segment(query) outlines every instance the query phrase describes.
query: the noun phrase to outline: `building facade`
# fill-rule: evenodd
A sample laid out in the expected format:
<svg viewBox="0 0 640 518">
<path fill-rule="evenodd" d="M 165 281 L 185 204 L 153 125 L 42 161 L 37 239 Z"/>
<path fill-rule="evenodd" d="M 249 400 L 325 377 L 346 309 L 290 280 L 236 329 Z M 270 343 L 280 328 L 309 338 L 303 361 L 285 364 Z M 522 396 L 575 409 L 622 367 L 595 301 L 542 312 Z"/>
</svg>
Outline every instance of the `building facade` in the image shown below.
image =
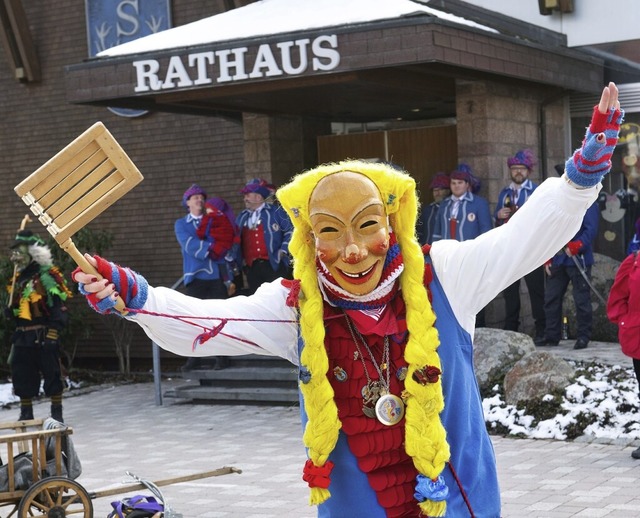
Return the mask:
<svg viewBox="0 0 640 518">
<path fill-rule="evenodd" d="M 564 35 L 462 2 L 431 2 L 442 14 L 419 10 L 403 16 L 384 15 L 356 21 L 337 17 L 320 26 L 301 25 L 296 28 L 205 42 L 90 58 L 84 2 L 66 0 L 37 7 L 13 0 L 24 8 L 24 24 L 36 50 L 27 71 L 39 69 L 39 75 L 17 73 L 15 59 L 0 60 L 0 85 L 5 124 L 0 128 L 1 164 L 9 187 L 17 184 L 98 119 L 104 123 L 144 175 L 144 181 L 89 225 L 111 233 L 115 239 L 108 258 L 142 272 L 153 285 L 171 286 L 181 275 L 181 254 L 173 233 L 173 221 L 185 213 L 180 204 L 183 191 L 193 182 L 228 200 L 237 211 L 243 206 L 239 190 L 247 180 L 260 175 L 278 185 L 316 163 L 355 157 L 388 160 L 408 169 L 424 187 L 436 171 L 452 169 L 459 162 L 468 162 L 482 181 L 482 195 L 493 201 L 508 177 L 506 158 L 522 147 L 532 148 L 541 159 L 534 180 L 549 176 L 579 142 L 570 130 L 570 101 L 573 95 L 596 96 L 611 73 L 603 57 L 568 46 Z M 229 13 L 255 23 L 255 3 L 224 1 L 201 3 L 176 0 L 170 3 L 174 28 L 211 20 L 210 35 L 220 34 Z M 0 231 L 8 245 L 26 209 L 10 188 L 2 192 Z M 104 364 L 113 356 L 109 338 L 95 332 L 77 355 Z M 147 338 L 136 333 L 131 355 L 144 362 L 151 357 Z M 140 117 L 122 117 L 107 109 L 112 107 L 146 111 Z M 490 315 L 489 323 L 499 324 L 498 308 Z M 298 2 L 295 12 L 302 16 L 306 2 Z M 423 201 L 430 201 L 425 187 Z"/>
</svg>

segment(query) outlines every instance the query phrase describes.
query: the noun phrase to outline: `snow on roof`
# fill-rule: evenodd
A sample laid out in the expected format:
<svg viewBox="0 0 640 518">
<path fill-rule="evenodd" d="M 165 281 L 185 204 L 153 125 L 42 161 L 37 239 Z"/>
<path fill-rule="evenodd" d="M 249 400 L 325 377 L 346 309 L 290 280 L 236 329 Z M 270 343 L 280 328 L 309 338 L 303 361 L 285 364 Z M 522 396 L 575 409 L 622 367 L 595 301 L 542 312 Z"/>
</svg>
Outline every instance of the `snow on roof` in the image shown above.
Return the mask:
<svg viewBox="0 0 640 518">
<path fill-rule="evenodd" d="M 426 14 L 460 24 L 493 32 L 498 32 L 491 28 L 429 7 L 417 1 L 409 0 L 260 0 L 260 1 L 188 24 L 144 37 L 105 50 L 96 55 L 100 57 L 108 57 L 201 45 L 216 42 L 271 35 L 306 30 L 350 25 Z"/>
</svg>

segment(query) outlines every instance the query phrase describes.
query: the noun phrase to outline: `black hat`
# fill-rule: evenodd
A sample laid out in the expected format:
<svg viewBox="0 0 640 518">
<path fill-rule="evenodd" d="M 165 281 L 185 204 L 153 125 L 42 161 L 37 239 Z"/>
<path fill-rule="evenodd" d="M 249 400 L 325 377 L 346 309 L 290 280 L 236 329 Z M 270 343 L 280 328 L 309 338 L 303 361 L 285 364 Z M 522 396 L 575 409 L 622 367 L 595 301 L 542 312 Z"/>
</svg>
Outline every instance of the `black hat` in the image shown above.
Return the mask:
<svg viewBox="0 0 640 518">
<path fill-rule="evenodd" d="M 12 249 L 17 247 L 21 245 L 45 245 L 45 242 L 38 236 L 29 230 L 21 230 L 17 232 L 14 242 L 8 248 Z"/>
</svg>

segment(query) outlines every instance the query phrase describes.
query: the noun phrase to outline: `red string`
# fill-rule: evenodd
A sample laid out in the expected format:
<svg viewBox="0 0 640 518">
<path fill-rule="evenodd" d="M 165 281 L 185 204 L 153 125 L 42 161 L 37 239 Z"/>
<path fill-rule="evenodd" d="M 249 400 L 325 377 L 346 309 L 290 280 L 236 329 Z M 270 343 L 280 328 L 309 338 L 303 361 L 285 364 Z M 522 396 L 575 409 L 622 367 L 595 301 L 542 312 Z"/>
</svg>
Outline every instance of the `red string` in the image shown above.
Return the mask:
<svg viewBox="0 0 640 518">
<path fill-rule="evenodd" d="M 447 463 L 454 478 L 459 488 L 465 502 L 470 513 L 470 518 L 476 518 L 472 508 L 461 482 L 458 477 L 456 472 L 451 462 Z"/>
<path fill-rule="evenodd" d="M 200 328 L 202 331 L 195 339 L 192 346 L 194 351 L 198 345 L 204 344 L 208 340 L 218 335 L 224 336 L 253 346 L 261 347 L 256 343 L 231 334 L 223 333 L 222 331 L 228 321 L 245 322 L 282 323 L 292 323 L 297 324 L 297 320 L 265 319 L 244 318 L 232 317 L 225 317 L 182 315 L 173 315 L 140 309 L 136 309 L 124 308 L 127 312 L 135 314 L 144 314 L 153 316 L 169 318 Z M 190 319 L 201 320 L 220 320 L 219 324 L 211 327 L 191 321 Z"/>
</svg>

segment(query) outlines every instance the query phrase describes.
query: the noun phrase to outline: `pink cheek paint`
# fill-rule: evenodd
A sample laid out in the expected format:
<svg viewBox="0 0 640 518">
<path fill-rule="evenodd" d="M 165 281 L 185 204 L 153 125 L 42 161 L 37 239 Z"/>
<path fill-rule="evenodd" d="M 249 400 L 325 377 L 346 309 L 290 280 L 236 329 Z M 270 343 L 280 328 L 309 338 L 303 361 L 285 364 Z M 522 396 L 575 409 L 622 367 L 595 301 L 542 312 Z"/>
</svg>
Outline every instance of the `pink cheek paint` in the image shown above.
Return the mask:
<svg viewBox="0 0 640 518">
<path fill-rule="evenodd" d="M 386 254 L 389 248 L 389 242 L 390 241 L 386 240 L 379 243 L 373 247 L 373 253 L 377 255 L 381 255 Z"/>
</svg>

